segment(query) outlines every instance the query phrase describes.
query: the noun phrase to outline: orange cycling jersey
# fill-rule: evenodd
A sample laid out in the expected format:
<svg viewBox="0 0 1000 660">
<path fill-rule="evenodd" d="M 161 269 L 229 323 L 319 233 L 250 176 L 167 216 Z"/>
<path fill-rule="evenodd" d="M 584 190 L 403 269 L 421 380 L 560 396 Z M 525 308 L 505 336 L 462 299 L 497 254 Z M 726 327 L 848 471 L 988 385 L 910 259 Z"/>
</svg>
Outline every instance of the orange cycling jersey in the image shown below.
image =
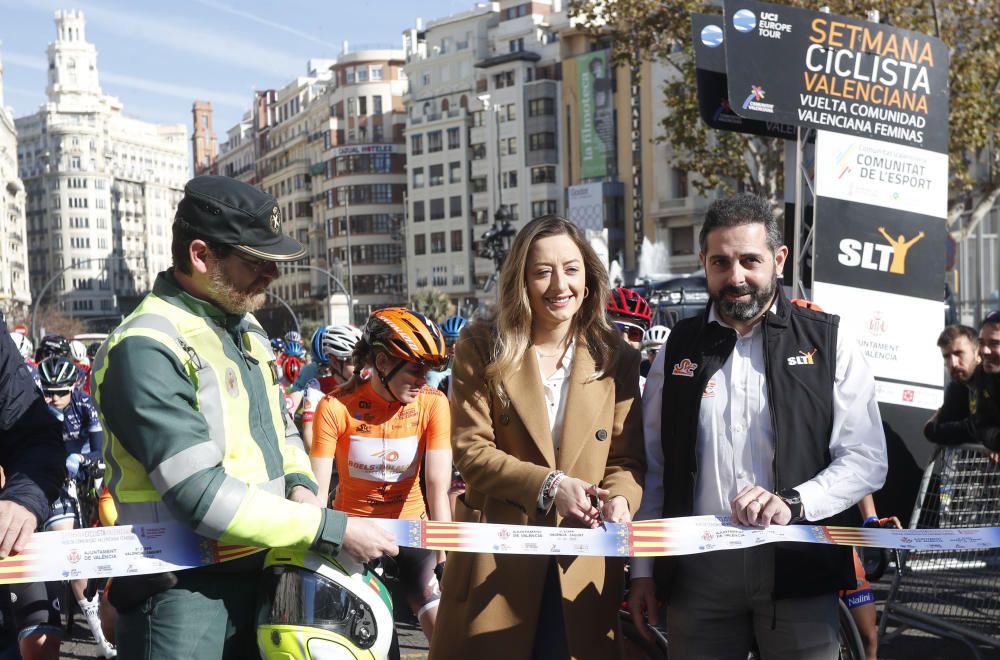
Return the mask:
<svg viewBox="0 0 1000 660">
<path fill-rule="evenodd" d="M 416 519 L 427 515 L 419 481 L 425 451 L 450 448 L 450 412 L 447 399 L 440 391 L 424 386 L 414 402 L 406 405 L 386 401 L 376 393 L 369 382 L 363 382 L 352 391 L 324 397 L 315 412 L 313 442 L 310 453 L 312 457 L 335 458 L 339 481 L 333 508 L 354 515 L 374 517 Z"/>
</svg>

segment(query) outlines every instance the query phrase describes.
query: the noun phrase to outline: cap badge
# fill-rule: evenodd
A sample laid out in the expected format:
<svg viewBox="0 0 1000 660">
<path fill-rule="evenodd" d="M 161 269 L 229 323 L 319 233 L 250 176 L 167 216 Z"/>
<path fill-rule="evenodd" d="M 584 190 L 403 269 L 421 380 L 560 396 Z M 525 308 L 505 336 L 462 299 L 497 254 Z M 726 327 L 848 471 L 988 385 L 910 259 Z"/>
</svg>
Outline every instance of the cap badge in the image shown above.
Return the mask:
<svg viewBox="0 0 1000 660">
<path fill-rule="evenodd" d="M 280 212 L 279 207 L 275 206 L 272 210 L 270 218 L 270 228 L 273 233 L 278 234 L 280 230 Z"/>
</svg>

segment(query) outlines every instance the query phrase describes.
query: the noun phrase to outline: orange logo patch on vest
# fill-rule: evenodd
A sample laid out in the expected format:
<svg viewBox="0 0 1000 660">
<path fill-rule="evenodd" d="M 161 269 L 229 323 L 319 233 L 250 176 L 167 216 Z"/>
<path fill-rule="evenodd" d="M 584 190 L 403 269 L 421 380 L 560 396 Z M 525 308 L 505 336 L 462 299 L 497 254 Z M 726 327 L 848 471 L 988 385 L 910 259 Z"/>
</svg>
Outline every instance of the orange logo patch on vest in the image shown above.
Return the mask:
<svg viewBox="0 0 1000 660">
<path fill-rule="evenodd" d="M 693 377 L 698 365 L 685 357 L 682 361 L 674 365 L 672 373 L 675 376 Z"/>
</svg>

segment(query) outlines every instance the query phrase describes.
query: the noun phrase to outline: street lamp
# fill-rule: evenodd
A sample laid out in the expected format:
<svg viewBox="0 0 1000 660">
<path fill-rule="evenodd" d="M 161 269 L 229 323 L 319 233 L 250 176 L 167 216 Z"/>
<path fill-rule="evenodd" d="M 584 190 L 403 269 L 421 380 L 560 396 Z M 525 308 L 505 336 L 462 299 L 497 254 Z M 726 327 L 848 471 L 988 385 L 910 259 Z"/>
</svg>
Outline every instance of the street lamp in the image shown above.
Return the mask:
<svg viewBox="0 0 1000 660">
<path fill-rule="evenodd" d="M 507 207 L 502 204 L 500 139 L 500 125 L 499 104 L 490 105 L 491 94 L 485 93 L 477 97 L 483 105 L 483 112 L 492 110 L 495 118 L 496 156 L 496 185 L 494 199 L 495 210 L 493 226 L 480 237 L 480 246 L 477 254 L 482 258 L 491 259 L 494 263 L 494 270 L 484 285 L 483 290 L 487 293 L 497 280 L 501 268 L 509 251 L 511 239 L 517 231 L 511 226 L 511 215 Z"/>
</svg>

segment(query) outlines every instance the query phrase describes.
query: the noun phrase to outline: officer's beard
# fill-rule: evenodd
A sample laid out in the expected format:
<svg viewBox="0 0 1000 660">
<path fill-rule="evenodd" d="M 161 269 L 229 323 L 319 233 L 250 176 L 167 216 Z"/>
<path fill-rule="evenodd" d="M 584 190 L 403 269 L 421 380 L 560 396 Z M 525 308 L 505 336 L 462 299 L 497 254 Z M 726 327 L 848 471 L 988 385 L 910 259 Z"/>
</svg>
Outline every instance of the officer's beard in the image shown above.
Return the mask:
<svg viewBox="0 0 1000 660">
<path fill-rule="evenodd" d="M 731 319 L 742 322 L 746 322 L 754 319 L 773 301 L 777 285 L 777 272 L 773 274 L 770 286 L 760 287 L 747 283 L 740 287 L 730 286 L 723 287 L 719 292 L 710 292 L 711 297 L 722 316 Z M 733 295 L 738 296 L 747 294 L 751 297 L 746 301 L 736 301 L 728 299 L 726 295 Z"/>
<path fill-rule="evenodd" d="M 207 288 L 213 302 L 224 311 L 229 314 L 240 316 L 254 312 L 263 306 L 266 296 L 263 290 L 258 291 L 250 290 L 244 291 L 238 290 L 228 277 L 221 261 L 216 259 L 214 266 L 208 270 L 209 279 Z"/>
</svg>

